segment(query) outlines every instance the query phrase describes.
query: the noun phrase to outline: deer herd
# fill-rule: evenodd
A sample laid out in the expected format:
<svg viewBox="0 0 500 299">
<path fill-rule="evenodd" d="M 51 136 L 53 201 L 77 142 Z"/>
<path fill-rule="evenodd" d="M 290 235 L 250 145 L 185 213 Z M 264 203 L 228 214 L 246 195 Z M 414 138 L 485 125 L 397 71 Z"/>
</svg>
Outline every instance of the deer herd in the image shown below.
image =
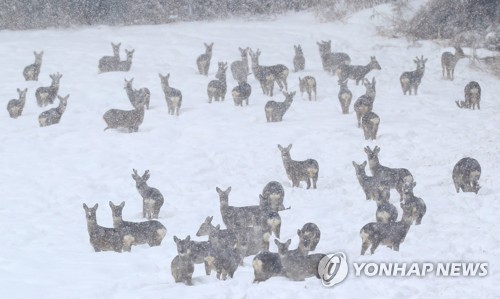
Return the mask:
<svg viewBox="0 0 500 299">
<path fill-rule="evenodd" d="M 303 280 L 308 277 L 319 277 L 317 266 L 324 254 L 314 252 L 322 234 L 315 223 L 307 223 L 298 230 L 299 244 L 296 249 L 289 249 L 292 240 L 280 242 L 281 212 L 288 210 L 284 205 L 285 190 L 279 182 L 272 181 L 265 186 L 256 205 L 240 207 L 229 205 L 230 186 L 226 190 L 216 187 L 219 200 L 221 217 L 226 228 L 213 224 L 213 216 L 207 216 L 196 233 L 196 237 L 209 236 L 207 241 L 191 240 L 190 234 L 184 238 L 173 237 L 178 254 L 171 262 L 171 271 L 175 281 L 191 285 L 195 264 L 204 264 L 207 276 L 214 270 L 218 279 L 232 277 L 246 256 L 253 256 L 254 282 L 264 281 L 274 276 L 283 276 L 293 280 Z M 380 148 L 376 146 L 372 149 L 368 146 L 364 149 L 368 160 L 359 164 L 353 161 L 356 176 L 367 200 L 376 202 L 375 220 L 361 227 L 361 256 L 370 248 L 372 255 L 381 243 L 397 251 L 407 235 L 412 224 L 420 225 L 426 212 L 425 201 L 414 195 L 415 179 L 408 169 L 383 166 L 379 161 Z M 129 222 L 122 219 L 123 202 L 119 205 L 109 202 L 112 212 L 113 228 L 98 226 L 96 216 L 97 204 L 90 208 L 84 204 L 90 242 L 95 251 L 130 251 L 133 245 L 160 246 L 168 230 L 158 220 L 165 199 L 159 190 L 148 186 L 149 170 L 141 176 L 134 168 L 132 176 L 143 202 L 142 216 L 148 221 L 140 222 Z M 343 114 L 348 114 L 353 96 L 348 87 L 349 79 L 362 84 L 367 92 L 356 99 L 353 106 L 359 127 L 363 129 L 365 140 L 376 140 L 381 119 L 373 110 L 376 94 L 376 80 L 366 78 L 370 71 L 383 69 L 374 55 L 366 65 L 352 65 L 348 53 L 332 52 L 331 41 L 317 42 L 323 69 L 338 78 L 339 91 L 338 97 Z M 247 78 L 252 72 L 264 95 L 273 96 L 275 82 L 286 98 L 281 102 L 270 100 L 265 104 L 264 109 L 267 122 L 281 122 L 293 102 L 296 91 L 288 91 L 289 68 L 282 64 L 267 66 L 258 64 L 261 51 L 248 48 L 238 48 L 242 58 L 231 63 L 229 67 L 233 78 L 238 84 L 230 91 L 236 106 L 248 105 L 252 90 Z M 124 129 L 130 132 L 137 132 L 150 105 L 151 94 L 148 88 L 133 89 L 133 78 L 125 81 L 124 88 L 132 106 L 131 110 L 109 109 L 103 116 L 107 129 Z M 286 147 L 278 145 L 286 174 L 292 187 L 300 187 L 300 182 L 305 181 L 307 188 L 317 189 L 319 165 L 315 159 L 296 161 L 291 158 L 291 144 Z M 35 93 L 36 103 L 41 107 L 53 104 L 59 98 L 59 106 L 40 113 L 39 122 L 42 127 L 59 123 L 67 105 L 69 94 L 63 97 L 58 94 L 62 74 L 56 73 L 49 76 L 52 80 L 51 86 L 38 88 Z M 476 159 L 464 158 L 453 167 L 452 178 L 457 192 L 478 192 L 481 167 Z M 113 56 L 104 56 L 98 62 L 98 73 L 130 71 L 134 50 L 126 50 L 126 60 L 120 58 L 120 43 L 112 44 Z M 403 95 L 416 95 L 424 75 L 427 59 L 422 56 L 414 59 L 416 70 L 401 73 L 400 80 Z M 227 62 L 218 62 L 216 76 L 207 85 L 208 103 L 224 101 L 227 91 Z M 170 74 L 159 75 L 169 114 L 179 116 L 183 98 L 181 91 L 169 85 Z M 459 59 L 467 57 L 460 47 L 455 47 L 455 53 L 445 52 L 441 55 L 442 77 L 453 81 L 455 68 Z M 480 109 L 481 88 L 477 82 L 471 81 L 465 88 L 464 100 L 455 102 L 461 108 Z M 21 117 L 26 101 L 27 89 L 17 89 L 20 98 L 8 102 L 7 109 L 11 118 Z M 309 102 L 317 98 L 317 83 L 313 76 L 307 75 L 299 78 L 300 93 L 307 94 Z M 214 45 L 205 43 L 205 52 L 195 60 L 199 74 L 208 76 Z M 26 81 L 38 81 L 44 52 L 34 52 L 36 62 L 24 68 L 23 75 Z M 301 45 L 294 45 L 293 72 L 304 72 L 306 61 Z M 390 201 L 390 189 L 395 189 L 400 196 L 400 204 L 403 214 L 398 221 L 398 209 Z M 272 234 L 279 252 L 270 252 L 270 242 Z M 372 176 L 367 175 L 365 168 L 368 164 Z"/>
</svg>

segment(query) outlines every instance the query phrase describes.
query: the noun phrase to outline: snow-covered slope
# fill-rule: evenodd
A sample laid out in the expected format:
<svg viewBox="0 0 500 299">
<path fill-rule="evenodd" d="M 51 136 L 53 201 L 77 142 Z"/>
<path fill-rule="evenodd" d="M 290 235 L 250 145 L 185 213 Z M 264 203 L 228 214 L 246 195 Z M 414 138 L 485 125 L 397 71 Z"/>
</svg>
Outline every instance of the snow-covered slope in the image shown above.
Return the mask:
<svg viewBox="0 0 500 299">
<path fill-rule="evenodd" d="M 445 49 L 431 42 L 421 42 L 419 47 L 410 47 L 407 41 L 377 37 L 368 9 L 357 14 L 344 23 L 317 23 L 311 14 L 294 14 L 271 21 L 227 21 L 183 23 L 160 26 L 111 27 L 16 32 L 0 31 L 0 95 L 5 107 L 9 99 L 17 98 L 16 88 L 29 88 L 25 111 L 18 120 L 10 119 L 6 110 L 0 117 L 0 155 L 2 159 L 0 199 L 0 287 L 3 298 L 288 298 L 426 298 L 432 296 L 443 298 L 473 297 L 492 298 L 498 296 L 500 229 L 498 225 L 499 196 L 496 190 L 500 171 L 499 111 L 499 81 L 491 76 L 471 70 L 466 59 L 457 64 L 454 82 L 441 79 L 440 55 Z M 285 186 L 285 205 L 293 208 L 282 212 L 282 240 L 292 239 L 292 248 L 299 242 L 295 231 L 307 222 L 315 222 L 323 233 L 316 252 L 346 252 L 350 261 L 486 261 L 490 263 L 490 275 L 485 278 L 356 278 L 352 275 L 336 288 L 324 288 L 317 278 L 295 283 L 279 277 L 253 285 L 252 257 L 245 259 L 245 266 L 238 269 L 233 280 L 222 281 L 206 276 L 202 265 L 196 265 L 193 287 L 175 284 L 170 272 L 170 263 L 176 253 L 173 237 L 193 237 L 205 217 L 213 215 L 215 223 L 222 223 L 216 186 L 224 188 L 231 185 L 230 203 L 237 206 L 257 204 L 259 191 L 271 180 L 277 180 Z M 418 183 L 414 193 L 425 200 L 428 210 L 421 226 L 412 226 L 398 253 L 381 246 L 373 256 L 360 256 L 359 228 L 375 219 L 375 202 L 366 201 L 355 176 L 351 161 L 361 162 L 367 159 L 363 149 L 366 145 L 381 147 L 380 160 L 383 165 L 409 168 Z M 253 89 L 249 107 L 234 107 L 229 91 L 225 102 L 207 104 L 207 83 L 214 78 L 217 62 L 239 60 L 238 47 L 260 48 L 262 65 L 282 63 L 292 68 L 293 45 L 301 43 L 306 59 L 306 71 L 289 75 L 289 90 L 298 90 L 298 76 L 314 75 L 318 82 L 318 102 L 309 102 L 298 93 L 282 123 L 265 123 L 264 106 L 269 97 L 263 95 L 252 75 L 249 81 Z M 131 176 L 133 168 L 151 173 L 150 185 L 161 190 L 166 200 L 159 219 L 169 230 L 160 247 L 137 246 L 130 253 L 94 252 L 89 243 L 82 203 L 99 203 L 98 222 L 104 226 L 113 226 L 108 201 L 125 202 L 124 219 L 141 221 L 142 202 Z M 364 140 L 362 130 L 357 128 L 354 112 L 342 116 L 337 97 L 337 79 L 323 72 L 316 41 L 331 39 L 333 50 L 348 52 L 354 64 L 367 64 L 370 56 L 376 56 L 383 69 L 369 73 L 377 79 L 377 94 L 374 110 L 381 118 L 379 138 L 373 142 Z M 148 87 L 152 92 L 151 106 L 138 133 L 130 134 L 114 130 L 103 131 L 105 124 L 101 116 L 110 108 L 132 109 L 124 90 L 124 78 L 133 78 L 135 88 Z M 67 109 L 59 125 L 38 128 L 38 115 L 44 110 L 37 106 L 34 94 L 37 87 L 50 85 L 49 73 L 62 72 L 60 95 L 70 94 Z M 318 190 L 292 189 L 284 171 L 277 144 L 291 144 L 294 160 L 313 158 L 320 163 Z M 464 156 L 475 157 L 482 165 L 481 189 L 479 193 L 455 193 L 451 176 L 453 165 Z M 111 55 L 110 42 L 121 42 L 122 58 L 126 49 L 135 49 L 131 72 L 97 74 L 97 60 L 104 55 Z M 404 71 L 414 70 L 413 58 L 418 55 L 429 58 L 418 96 L 402 96 L 398 77 Z M 184 100 L 180 117 L 169 116 L 157 73 L 171 73 L 170 85 L 183 91 Z M 463 88 L 471 79 L 480 82 L 483 93 L 480 112 L 458 109 L 454 101 L 463 98 Z M 24 82 L 22 69 L 33 62 L 32 50 L 45 52 L 39 82 Z M 203 42 L 215 42 L 209 77 L 197 74 L 195 59 L 204 52 Z M 364 93 L 364 87 L 348 83 L 355 99 Z M 228 90 L 236 85 L 228 71 Z M 391 201 L 399 207 L 397 193 L 393 191 Z M 277 92 L 275 99 L 281 101 L 285 98 Z"/>
</svg>

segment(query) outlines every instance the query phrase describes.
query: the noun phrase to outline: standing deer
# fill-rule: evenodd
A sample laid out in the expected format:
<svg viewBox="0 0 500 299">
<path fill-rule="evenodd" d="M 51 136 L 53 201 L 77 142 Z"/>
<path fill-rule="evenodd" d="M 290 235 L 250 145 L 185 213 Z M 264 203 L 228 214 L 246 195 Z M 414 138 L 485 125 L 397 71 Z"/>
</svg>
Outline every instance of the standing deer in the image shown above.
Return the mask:
<svg viewBox="0 0 500 299">
<path fill-rule="evenodd" d="M 338 96 L 342 111 L 343 114 L 348 114 L 349 112 L 349 108 L 351 103 L 352 97 L 352 93 L 348 88 L 347 84 L 348 80 L 343 80 L 345 81 L 339 82 L 340 88 Z"/>
<path fill-rule="evenodd" d="M 145 109 L 144 105 L 143 105 L 133 110 L 109 109 L 103 116 L 103 118 L 107 125 L 104 131 L 111 128 L 114 129 L 122 128 L 126 128 L 129 133 L 138 132 L 139 127 L 142 123 L 144 119 L 144 115 Z"/>
<path fill-rule="evenodd" d="M 379 222 L 372 222 L 365 225 L 360 231 L 360 235 L 362 240 L 361 255 L 364 255 L 367 249 L 371 246 L 370 250 L 372 255 L 373 255 L 376 249 L 380 244 L 388 246 L 395 251 L 399 251 L 399 246 L 405 239 L 411 225 L 411 220 L 408 218 L 404 218 L 398 222 L 389 222 L 385 223 Z"/>
<path fill-rule="evenodd" d="M 415 223 L 415 225 L 420 225 L 423 217 L 426 212 L 426 206 L 424 201 L 420 198 L 415 196 L 412 189 L 416 186 L 416 182 L 412 183 L 405 183 L 403 190 L 403 199 L 400 204 L 403 211 L 402 219 L 406 221 L 410 221 L 411 223 Z"/>
<path fill-rule="evenodd" d="M 361 121 L 363 116 L 367 113 L 372 111 L 375 98 L 376 94 L 376 82 L 374 76 L 371 82 L 365 78 L 363 83 L 366 89 L 365 94 L 359 97 L 355 102 L 353 106 L 356 114 L 358 124 L 358 128 L 361 127 Z"/>
<path fill-rule="evenodd" d="M 315 102 L 317 99 L 316 84 L 316 80 L 314 77 L 310 76 L 306 76 L 303 78 L 299 78 L 299 84 L 300 90 L 302 97 L 304 92 L 307 92 L 309 101 L 313 100 L 312 99 L 312 93 L 314 93 L 314 98 Z"/>
<path fill-rule="evenodd" d="M 177 238 L 179 237 L 174 236 L 174 241 L 176 244 L 178 255 L 172 260 L 171 265 L 171 272 L 174 279 L 176 283 L 183 282 L 187 285 L 192 285 L 192 277 L 194 270 L 194 264 L 193 260 L 191 256 L 190 245 L 190 236 L 188 235 L 184 240 Z"/>
<path fill-rule="evenodd" d="M 398 216 L 398 212 L 396 207 L 390 203 L 388 199 L 375 199 L 376 203 L 377 203 L 376 218 L 376 222 L 381 223 L 395 222 L 396 221 Z"/>
<path fill-rule="evenodd" d="M 66 109 L 67 105 L 67 101 L 70 95 L 64 96 L 66 97 L 57 96 L 60 102 L 58 106 L 59 107 L 49 109 L 49 110 L 42 112 L 39 116 L 39 121 L 40 127 L 51 126 L 49 125 L 57 124 L 59 123 L 62 116 Z"/>
<path fill-rule="evenodd" d="M 169 81 L 170 73 L 163 77 L 160 73 L 159 76 L 161 80 L 161 86 L 164 93 L 168 108 L 168 114 L 172 115 L 176 114 L 175 115 L 179 116 L 179 112 L 181 107 L 182 101 L 182 94 L 180 90 L 173 88 L 169 86 Z"/>
<path fill-rule="evenodd" d="M 365 194 L 366 200 L 388 200 L 390 196 L 390 189 L 389 185 L 385 182 L 381 181 L 377 178 L 373 176 L 367 176 L 365 169 L 367 163 L 365 160 L 362 164 L 358 164 L 353 161 L 352 162 L 355 169 L 357 179 L 361 186 Z"/>
<path fill-rule="evenodd" d="M 359 65 L 341 65 L 339 69 L 339 82 L 342 82 L 348 79 L 356 80 L 356 85 L 358 85 L 360 81 L 364 80 L 365 76 L 372 70 L 381 70 L 381 67 L 377 60 L 375 56 L 370 57 L 371 61 L 365 66 Z"/>
<path fill-rule="evenodd" d="M 297 72 L 305 69 L 305 58 L 302 49 L 300 45 L 296 46 L 294 44 L 295 55 L 293 61 L 294 68 L 294 72 Z"/>
<path fill-rule="evenodd" d="M 452 176 L 457 194 L 461 189 L 463 193 L 464 192 L 474 192 L 477 194 L 480 188 L 478 181 L 481 175 L 481 167 L 477 160 L 473 158 L 467 157 L 462 159 L 457 162 L 453 169 Z"/>
<path fill-rule="evenodd" d="M 285 193 L 282 184 L 276 181 L 271 181 L 263 188 L 262 195 L 259 195 L 260 201 L 260 206 L 265 208 L 269 208 L 273 211 L 278 212 L 285 209 L 283 204 Z"/>
<path fill-rule="evenodd" d="M 278 144 L 278 147 L 281 153 L 283 163 L 286 173 L 288 177 L 292 182 L 292 187 L 299 187 L 300 181 L 306 181 L 308 190 L 311 186 L 311 180 L 314 189 L 318 188 L 316 185 L 318 178 L 319 170 L 319 166 L 317 161 L 313 159 L 308 159 L 304 161 L 298 161 L 292 160 L 290 153 L 291 147 L 292 149 L 292 144 L 285 148 Z"/>
<path fill-rule="evenodd" d="M 299 243 L 297 251 L 305 255 L 310 251 L 315 251 L 316 247 L 320 240 L 321 233 L 317 225 L 313 223 L 306 223 L 302 228 L 297 230 L 297 234 L 299 237 Z"/>
<path fill-rule="evenodd" d="M 241 56 L 241 60 L 235 61 L 231 63 L 230 67 L 232 75 L 235 81 L 240 82 L 247 82 L 247 77 L 249 73 L 248 58 L 248 53 L 249 49 L 248 47 L 246 48 L 238 48 L 240 52 Z"/>
<path fill-rule="evenodd" d="M 38 106 L 43 107 L 53 103 L 58 93 L 60 80 L 62 78 L 62 74 L 56 73 L 48 76 L 52 79 L 52 84 L 48 87 L 38 87 L 35 93 L 35 98 L 36 96 Z"/>
<path fill-rule="evenodd" d="M 441 57 L 442 73 L 443 78 L 445 78 L 445 71 L 446 73 L 446 78 L 450 80 L 454 80 L 454 70 L 457 63 L 459 59 L 467 57 L 464 53 L 461 47 L 457 46 L 455 46 L 455 55 L 450 52 L 444 52 Z"/>
<path fill-rule="evenodd" d="M 99 65 L 98 70 L 99 73 L 110 72 L 115 72 L 120 71 L 127 72 L 130 70 L 132 63 L 133 53 L 134 55 L 135 49 L 130 51 L 126 49 L 125 51 L 126 53 L 126 60 L 123 61 L 114 59 L 108 60 L 105 64 Z"/>
<path fill-rule="evenodd" d="M 415 71 L 408 72 L 404 72 L 400 77 L 400 81 L 404 96 L 408 91 L 410 96 L 412 93 L 412 88 L 414 91 L 414 95 L 417 95 L 417 91 L 420 84 L 425 71 L 425 64 L 428 58 L 424 59 L 422 54 L 421 58 L 415 57 L 414 62 L 416 63 L 417 67 Z"/>
<path fill-rule="evenodd" d="M 38 77 L 41 69 L 42 60 L 44 51 L 42 51 L 38 53 L 34 51 L 35 58 L 35 62 L 32 64 L 25 67 L 23 71 L 23 75 L 26 81 L 38 81 Z"/>
<path fill-rule="evenodd" d="M 400 195 L 401 201 L 403 197 L 403 188 L 405 183 L 412 183 L 414 179 L 411 173 L 407 169 L 403 168 L 391 168 L 383 166 L 379 163 L 378 155 L 381 149 L 377 146 L 372 150 L 367 146 L 365 149 L 365 153 L 367 154 L 369 166 L 372 173 L 375 178 L 380 181 L 386 182 L 391 188 L 395 188 Z"/>
<path fill-rule="evenodd" d="M 218 71 L 216 75 L 217 80 L 213 80 L 209 82 L 207 89 L 208 99 L 209 97 L 209 103 L 211 103 L 213 98 L 216 101 L 224 101 L 227 90 L 226 72 L 227 70 L 227 63 L 223 62 L 218 62 Z"/>
<path fill-rule="evenodd" d="M 471 81 L 465 86 L 464 90 L 464 94 L 465 100 L 463 101 L 456 101 L 457 106 L 460 108 L 474 109 L 475 110 L 476 105 L 479 111 L 480 107 L 481 93 L 481 88 L 479 84 L 475 81 Z"/>
<path fill-rule="evenodd" d="M 114 252 L 130 251 L 134 239 L 132 235 L 120 228 L 108 228 L 97 225 L 96 215 L 96 211 L 98 207 L 97 203 L 90 209 L 84 202 L 83 207 L 85 212 L 90 242 L 96 252 L 105 251 L 116 251 Z"/>
<path fill-rule="evenodd" d="M 128 81 L 127 79 L 123 79 L 125 80 L 124 90 L 125 89 L 128 97 L 133 107 L 136 109 L 141 106 L 145 105 L 147 110 L 148 108 L 149 110 L 150 98 L 150 92 L 148 88 L 142 88 L 138 90 L 133 89 L 132 85 L 133 83 L 134 78 L 133 78 Z"/>
<path fill-rule="evenodd" d="M 142 177 L 138 175 L 137 170 L 133 169 L 132 177 L 136 183 L 136 187 L 139 193 L 143 199 L 143 217 L 149 219 L 158 218 L 160 210 L 164 202 L 164 197 L 158 189 L 154 188 L 148 186 L 147 181 L 150 177 L 149 170 L 146 170 Z"/>
<path fill-rule="evenodd" d="M 249 102 L 249 98 L 251 94 L 251 85 L 246 82 L 240 81 L 239 81 L 237 86 L 233 88 L 231 93 L 233 97 L 233 99 L 235 106 L 243 106 L 243 102 L 247 102 L 246 103 L 247 106 Z"/>
<path fill-rule="evenodd" d="M 19 117 L 22 113 L 25 105 L 26 99 L 27 88 L 23 90 L 22 90 L 18 88 L 17 91 L 19 95 L 19 99 L 13 99 L 9 101 L 7 105 L 7 109 L 11 118 L 15 118 Z"/>
<path fill-rule="evenodd" d="M 199 56 L 196 61 L 197 66 L 200 74 L 207 76 L 208 76 L 208 73 L 210 65 L 212 55 L 212 51 L 214 43 L 213 42 L 209 45 L 205 43 L 204 42 L 205 49 L 205 53 Z"/>
<path fill-rule="evenodd" d="M 255 78 L 259 83 L 264 94 L 266 95 L 273 96 L 274 83 L 276 78 L 269 68 L 264 67 L 259 65 L 258 59 L 258 55 L 250 49 L 249 52 L 251 58 L 252 70 Z"/>
<path fill-rule="evenodd" d="M 369 111 L 364 114 L 362 118 L 362 126 L 364 133 L 365 140 L 376 140 L 378 129 L 380 122 L 380 117 L 375 113 L 371 111 Z"/>
<path fill-rule="evenodd" d="M 120 55 L 119 51 L 121 44 L 121 43 L 116 44 L 111 43 L 111 44 L 113 51 L 113 56 L 104 56 L 99 60 L 98 65 L 98 69 L 101 73 L 102 71 L 103 70 L 110 69 L 114 66 L 119 65 L 118 64 L 120 60 Z"/>
<path fill-rule="evenodd" d="M 266 118 L 267 122 L 281 122 L 283 118 L 284 115 L 291 105 L 293 101 L 293 97 L 295 96 L 296 92 L 286 93 L 288 92 L 283 92 L 285 99 L 283 102 L 277 102 L 273 100 L 267 102 L 265 106 L 265 110 Z"/>
<path fill-rule="evenodd" d="M 316 42 L 319 47 L 319 51 L 322 62 L 323 70 L 330 72 L 334 75 L 338 72 L 339 68 L 343 65 L 348 65 L 352 62 L 348 54 L 341 52 L 331 52 L 331 40 L 328 41 Z"/>
<path fill-rule="evenodd" d="M 287 79 L 289 73 L 289 69 L 285 65 L 281 64 L 277 64 L 271 66 L 259 66 L 266 71 L 263 72 L 266 74 L 270 73 L 280 88 L 280 92 L 284 88 L 288 92 Z M 252 68 L 255 64 L 258 68 L 259 64 L 258 60 L 261 53 L 259 49 L 254 53 L 250 48 L 250 53 L 252 61 Z M 257 77 L 255 78 L 260 81 Z"/>
<path fill-rule="evenodd" d="M 141 222 L 134 222 L 124 221 L 122 215 L 123 209 L 125 205 L 124 201 L 120 205 L 116 205 L 110 201 L 109 202 L 112 211 L 113 225 L 114 228 L 121 228 L 134 237 L 133 245 L 147 244 L 151 247 L 160 245 L 167 232 L 167 230 L 164 225 L 159 222 L 160 221 L 153 220 Z"/>
</svg>

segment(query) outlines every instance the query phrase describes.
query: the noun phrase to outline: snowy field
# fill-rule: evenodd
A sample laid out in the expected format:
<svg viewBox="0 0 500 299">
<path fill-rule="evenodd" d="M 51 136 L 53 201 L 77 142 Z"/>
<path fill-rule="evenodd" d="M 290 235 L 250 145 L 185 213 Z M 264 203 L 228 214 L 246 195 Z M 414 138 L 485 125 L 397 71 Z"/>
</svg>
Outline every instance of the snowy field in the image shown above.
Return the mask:
<svg viewBox="0 0 500 299">
<path fill-rule="evenodd" d="M 0 248 L 0 298 L 290 298 L 498 298 L 500 277 L 500 241 L 498 180 L 500 176 L 500 122 L 499 79 L 470 68 L 467 58 L 458 62 L 453 82 L 441 79 L 440 55 L 447 49 L 433 42 L 419 42 L 416 47 L 406 41 L 377 36 L 375 26 L 380 20 L 370 19 L 371 9 L 357 14 L 344 23 L 318 23 L 312 14 L 294 14 L 273 20 L 197 22 L 154 26 L 110 27 L 13 32 L 0 31 L 0 97 L 5 108 L 9 99 L 17 98 L 16 88 L 29 88 L 25 112 L 17 120 L 9 118 L 6 109 L 0 116 L 2 170 L 0 174 L 0 234 L 3 242 Z M 349 261 L 487 261 L 490 265 L 488 278 L 411 277 L 407 278 L 355 278 L 352 272 L 346 281 L 333 288 L 326 288 L 314 277 L 298 283 L 279 277 L 253 285 L 252 257 L 247 257 L 232 279 L 218 281 L 214 275 L 206 276 L 202 265 L 196 265 L 192 287 L 174 283 L 169 266 L 177 251 L 172 236 L 197 238 L 195 234 L 206 216 L 214 216 L 214 223 L 222 223 L 216 186 L 225 189 L 231 185 L 230 205 L 257 205 L 263 186 L 272 179 L 281 182 L 285 189 L 285 206 L 292 208 L 282 212 L 282 241 L 292 238 L 292 249 L 298 244 L 297 229 L 307 222 L 317 223 L 322 234 L 316 253 L 346 252 Z M 398 253 L 382 246 L 372 255 L 360 256 L 361 240 L 358 232 L 364 224 L 375 221 L 376 204 L 365 199 L 351 163 L 367 160 L 363 147 L 381 147 L 380 160 L 382 165 L 409 168 L 416 181 L 415 195 L 424 199 L 428 209 L 421 226 L 412 226 Z M 218 61 L 231 62 L 240 58 L 238 47 L 260 48 L 262 65 L 282 63 L 293 69 L 293 45 L 301 43 L 306 60 L 306 70 L 288 75 L 289 90 L 298 91 L 298 76 L 314 75 L 318 82 L 318 101 L 310 102 L 298 92 L 291 107 L 281 123 L 265 123 L 264 106 L 269 98 L 263 95 L 254 76 L 248 78 L 253 90 L 249 107 L 235 107 L 229 92 L 226 101 L 208 104 L 206 90 L 208 82 L 214 78 Z M 82 203 L 99 204 L 97 219 L 100 225 L 112 227 L 112 217 L 108 203 L 125 201 L 124 220 L 141 221 L 142 200 L 131 177 L 133 168 L 151 173 L 149 185 L 160 189 L 166 199 L 159 218 L 169 231 L 160 247 L 135 246 L 130 253 L 95 252 L 90 245 Z M 368 78 L 377 77 L 377 93 L 374 110 L 381 118 L 378 140 L 365 142 L 351 105 L 350 115 L 342 115 L 337 96 L 339 88 L 334 77 L 323 72 L 316 42 L 331 39 L 333 51 L 348 52 L 354 64 L 365 64 L 375 55 L 383 69 L 369 73 Z M 125 79 L 134 77 L 134 88 L 148 87 L 152 93 L 151 106 L 138 133 L 129 134 L 115 130 L 106 130 L 102 115 L 110 108 L 132 109 L 123 87 Z M 67 109 L 59 125 L 43 128 L 38 126 L 38 115 L 46 109 L 37 107 L 34 93 L 37 87 L 50 85 L 49 73 L 63 73 L 59 95 L 70 94 Z M 284 170 L 277 144 L 285 146 L 291 143 L 294 160 L 316 159 L 320 166 L 318 189 L 292 188 Z M 466 155 L 477 159 L 482 167 L 480 194 L 455 192 L 451 176 L 454 164 Z M 125 49 L 135 49 L 131 72 L 96 74 L 99 57 L 111 54 L 110 42 L 121 42 L 122 59 Z M 429 59 L 418 96 L 403 96 L 399 83 L 401 72 L 415 70 L 413 60 L 418 55 Z M 184 98 L 180 117 L 169 116 L 157 73 L 171 73 L 170 85 L 181 90 Z M 458 109 L 454 102 L 463 98 L 463 87 L 471 80 L 479 81 L 482 88 L 481 111 Z M 34 61 L 33 50 L 45 52 L 39 82 L 26 82 L 22 76 L 23 68 Z M 209 77 L 197 74 L 195 59 L 204 52 L 203 42 L 215 42 Z M 364 88 L 349 81 L 354 100 L 364 93 Z M 397 194 L 393 189 L 391 199 L 402 215 Z M 228 70 L 228 91 L 236 85 Z M 276 91 L 274 100 L 282 101 L 285 97 Z"/>
</svg>

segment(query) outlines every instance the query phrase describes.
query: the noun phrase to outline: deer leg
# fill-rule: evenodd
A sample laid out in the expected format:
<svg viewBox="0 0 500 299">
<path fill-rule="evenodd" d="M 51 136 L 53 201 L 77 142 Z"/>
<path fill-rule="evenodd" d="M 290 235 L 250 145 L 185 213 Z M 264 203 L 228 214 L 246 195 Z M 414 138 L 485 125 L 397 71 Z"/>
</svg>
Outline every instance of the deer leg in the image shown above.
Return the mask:
<svg viewBox="0 0 500 299">
<path fill-rule="evenodd" d="M 316 183 L 317 183 L 318 178 L 317 174 L 316 176 L 314 176 L 312 180 L 313 180 L 313 188 L 316 189 L 317 189 Z"/>
<path fill-rule="evenodd" d="M 457 193 L 459 193 L 460 189 L 460 185 L 456 182 L 454 182 L 455 188 Z"/>
<path fill-rule="evenodd" d="M 143 202 L 143 218 L 146 218 L 146 205 L 144 201 Z"/>
<path fill-rule="evenodd" d="M 363 242 L 362 244 L 361 251 L 361 255 L 364 255 L 370 244 L 368 243 L 370 242 Z"/>
<path fill-rule="evenodd" d="M 310 189 L 311 185 L 311 180 L 312 179 L 308 178 L 306 180 L 307 185 L 307 189 Z"/>
<path fill-rule="evenodd" d="M 379 246 L 380 242 L 381 241 L 376 241 L 374 242 L 373 242 L 370 250 L 372 255 L 373 255 L 377 247 Z"/>
</svg>

